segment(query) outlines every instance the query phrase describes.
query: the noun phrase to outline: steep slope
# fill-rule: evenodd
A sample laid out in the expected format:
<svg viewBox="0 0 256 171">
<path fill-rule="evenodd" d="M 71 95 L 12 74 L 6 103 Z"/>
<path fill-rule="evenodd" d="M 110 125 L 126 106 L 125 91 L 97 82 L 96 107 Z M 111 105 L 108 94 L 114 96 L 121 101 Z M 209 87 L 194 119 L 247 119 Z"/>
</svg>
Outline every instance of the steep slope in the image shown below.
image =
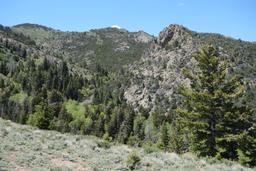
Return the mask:
<svg viewBox="0 0 256 171">
<path fill-rule="evenodd" d="M 148 47 L 153 38 L 152 36 L 142 31 L 138 32 L 128 32 L 127 30 L 123 29 L 112 28 L 96 29 L 85 32 L 64 32 L 57 30 L 38 25 L 32 24 L 21 24 L 13 27 L 12 28 L 15 32 L 24 34 L 31 37 L 40 47 L 43 52 L 57 56 L 67 59 L 72 63 L 79 63 L 80 66 L 86 66 L 97 63 L 101 64 L 107 68 L 118 69 L 125 64 L 129 64 L 139 59 Z"/>
<path fill-rule="evenodd" d="M 2 53 L 10 55 L 15 54 L 21 57 L 24 55 L 31 57 L 40 64 L 45 57 L 50 61 L 61 61 L 65 60 L 68 64 L 71 73 L 76 73 L 80 75 L 85 75 L 94 88 L 90 93 L 89 99 L 82 97 L 81 100 L 92 102 L 93 94 L 106 99 L 102 92 L 107 92 L 110 99 L 117 94 L 110 94 L 114 92 L 119 92 L 118 98 L 121 103 L 126 103 L 131 104 L 137 109 L 142 106 L 152 111 L 162 109 L 161 113 L 167 112 L 176 106 L 179 100 L 175 92 L 177 87 L 181 83 L 186 82 L 182 76 L 181 72 L 184 67 L 195 71 L 192 55 L 201 45 L 210 43 L 218 47 L 223 56 L 229 59 L 230 63 L 230 71 L 242 77 L 247 87 L 247 92 L 246 103 L 253 107 L 256 106 L 255 101 L 256 53 L 256 44 L 226 37 L 218 34 L 206 33 L 198 33 L 190 30 L 180 25 L 171 25 L 166 28 L 155 38 L 144 32 L 129 32 L 124 29 L 111 28 L 97 29 L 86 32 L 64 32 L 39 25 L 33 24 L 22 24 L 1 31 Z M 8 69 L 15 73 L 18 61 L 12 60 L 8 58 Z M 95 73 L 100 73 L 104 78 L 105 82 L 99 81 L 100 86 L 94 83 Z M 121 73 L 117 73 L 120 69 Z"/>
<path fill-rule="evenodd" d="M 206 170 L 215 171 L 219 170 L 228 171 L 238 171 L 242 170 L 247 171 L 253 170 L 228 161 L 222 162 L 206 159 L 200 159 L 190 154 L 185 154 L 181 156 L 174 153 L 162 153 L 160 152 L 148 153 L 144 150 L 140 148 L 132 148 L 125 145 L 118 145 L 110 144 L 110 146 L 105 146 L 103 141 L 94 137 L 76 135 L 63 134 L 53 131 L 49 131 L 39 130 L 29 126 L 20 125 L 4 120 L 0 118 L 0 136 L 1 140 L 0 147 L 0 170 L 89 170 L 87 171 L 98 170 L 102 171 L 106 170 L 129 170 L 132 166 L 127 163 L 128 156 L 134 151 L 137 151 L 137 155 L 140 157 L 140 161 L 134 166 L 136 170 L 160 170 L 164 171 L 177 170 Z"/>
<path fill-rule="evenodd" d="M 125 97 L 129 103 L 133 104 L 133 106 L 143 106 L 144 108 L 148 108 L 152 111 L 156 110 L 156 108 L 161 108 L 167 110 L 169 110 L 176 105 L 177 99 L 175 96 L 175 92 L 178 85 L 187 81 L 182 76 L 181 72 L 183 68 L 187 68 L 193 71 L 195 70 L 194 66 L 195 62 L 192 57 L 192 54 L 201 46 L 205 44 L 212 44 L 218 47 L 222 55 L 230 61 L 231 70 L 243 78 L 244 82 L 249 85 L 255 80 L 256 74 L 256 46 L 252 43 L 225 37 L 219 34 L 199 33 L 191 31 L 180 25 L 171 25 L 164 29 L 154 41 L 149 50 L 141 59 L 128 67 L 131 72 L 132 78 L 132 82 L 130 87 L 125 90 Z"/>
</svg>

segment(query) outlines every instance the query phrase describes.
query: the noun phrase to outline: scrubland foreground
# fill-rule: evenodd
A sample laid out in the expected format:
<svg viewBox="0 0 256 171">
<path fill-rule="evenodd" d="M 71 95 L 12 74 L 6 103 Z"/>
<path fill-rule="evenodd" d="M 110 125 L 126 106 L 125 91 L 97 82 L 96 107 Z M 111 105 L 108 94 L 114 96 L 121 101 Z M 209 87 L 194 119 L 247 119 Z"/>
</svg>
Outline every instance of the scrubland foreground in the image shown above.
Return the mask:
<svg viewBox="0 0 256 171">
<path fill-rule="evenodd" d="M 213 159 L 200 159 L 189 153 L 178 155 L 174 153 L 154 152 L 141 148 L 133 148 L 126 145 L 114 144 L 107 144 L 102 140 L 92 136 L 63 134 L 53 131 L 40 130 L 30 126 L 20 125 L 6 120 L 0 119 L 0 137 L 1 141 L 0 146 L 0 170 L 33 170 L 37 171 L 42 170 L 96 170 L 102 171 L 117 170 L 123 171 L 128 170 L 164 170 L 168 171 L 175 170 L 193 170 L 197 171 L 200 170 L 215 171 L 219 170 L 226 171 L 239 171 L 243 170 L 245 171 L 256 170 L 244 167 L 238 164 L 226 160 L 220 161 L 216 161 Z"/>
</svg>

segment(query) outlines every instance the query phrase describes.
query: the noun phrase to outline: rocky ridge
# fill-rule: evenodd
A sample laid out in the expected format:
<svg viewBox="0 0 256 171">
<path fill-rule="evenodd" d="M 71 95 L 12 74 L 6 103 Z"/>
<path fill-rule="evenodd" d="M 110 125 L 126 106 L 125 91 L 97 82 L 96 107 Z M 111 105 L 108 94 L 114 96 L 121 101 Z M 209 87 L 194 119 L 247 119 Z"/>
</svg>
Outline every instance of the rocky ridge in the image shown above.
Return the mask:
<svg viewBox="0 0 256 171">
<path fill-rule="evenodd" d="M 141 106 L 150 110 L 153 111 L 158 107 L 168 110 L 177 104 L 175 93 L 178 85 L 185 83 L 186 85 L 189 81 L 183 78 L 181 71 L 184 67 L 192 71 L 196 70 L 195 65 L 195 61 L 192 57 L 192 54 L 198 50 L 198 48 L 206 44 L 211 44 L 219 48 L 219 54 L 230 61 L 230 66 L 234 72 L 244 78 L 244 81 L 253 79 L 255 77 L 250 75 L 255 75 L 255 71 L 251 65 L 255 65 L 255 47 L 252 43 L 225 37 L 219 34 L 199 33 L 192 31 L 180 25 L 172 24 L 160 32 L 159 36 L 155 38 L 148 51 L 144 53 L 141 59 L 128 66 L 132 76 L 130 85 L 126 90 L 124 95 L 128 102 L 137 108 Z M 241 52 L 243 50 L 243 54 L 237 52 Z"/>
<path fill-rule="evenodd" d="M 154 110 L 155 105 L 159 100 L 162 101 L 166 100 L 170 101 L 177 85 L 183 82 L 187 82 L 182 77 L 181 73 L 181 69 L 186 66 L 193 68 L 194 62 L 191 58 L 192 53 L 196 51 L 198 46 L 198 42 L 193 38 L 192 32 L 188 30 L 182 26 L 178 25 L 171 25 L 160 32 L 159 37 L 155 39 L 155 43 L 151 47 L 149 51 L 143 56 L 141 60 L 134 64 L 130 66 L 130 71 L 132 71 L 134 78 L 132 83 L 125 93 L 125 96 L 128 102 L 132 103 L 135 106 L 142 106 L 145 108 L 150 108 Z"/>
</svg>

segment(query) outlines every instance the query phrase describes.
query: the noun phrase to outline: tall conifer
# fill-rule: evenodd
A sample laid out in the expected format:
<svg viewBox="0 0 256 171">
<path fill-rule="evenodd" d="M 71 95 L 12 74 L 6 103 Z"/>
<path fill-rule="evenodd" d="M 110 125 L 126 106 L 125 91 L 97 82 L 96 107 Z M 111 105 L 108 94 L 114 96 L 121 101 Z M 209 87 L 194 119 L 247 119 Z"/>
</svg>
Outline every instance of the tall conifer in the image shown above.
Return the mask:
<svg viewBox="0 0 256 171">
<path fill-rule="evenodd" d="M 228 73 L 228 65 L 227 61 L 221 58 L 216 49 L 213 46 L 209 45 L 201 48 L 193 57 L 197 61 L 198 71 L 191 73 L 185 69 L 183 73 L 185 77 L 189 78 L 190 82 L 190 85 L 182 85 L 179 89 L 180 94 L 184 97 L 182 105 L 177 110 L 180 116 L 180 123 L 190 130 L 192 134 L 192 141 L 191 146 L 194 151 L 203 156 L 214 156 L 222 158 L 237 159 L 244 163 L 255 164 L 256 135 L 255 132 L 255 121 L 253 121 L 252 111 L 245 106 L 239 106 L 234 103 L 236 101 L 244 94 L 244 87 L 236 76 L 230 76 Z"/>
</svg>

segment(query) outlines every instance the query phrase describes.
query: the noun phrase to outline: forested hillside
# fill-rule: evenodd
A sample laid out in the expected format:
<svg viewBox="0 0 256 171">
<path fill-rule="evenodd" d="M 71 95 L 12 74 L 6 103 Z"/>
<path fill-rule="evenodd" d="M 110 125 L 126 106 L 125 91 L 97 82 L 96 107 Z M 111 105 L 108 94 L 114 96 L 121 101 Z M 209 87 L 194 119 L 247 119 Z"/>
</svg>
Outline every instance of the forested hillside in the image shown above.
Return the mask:
<svg viewBox="0 0 256 171">
<path fill-rule="evenodd" d="M 112 28 L 96 29 L 85 32 L 64 32 L 56 30 L 43 26 L 32 24 L 21 24 L 13 27 L 12 28 L 15 32 L 23 34 L 32 38 L 36 42 L 40 49 L 40 51 L 44 52 L 49 55 L 54 55 L 54 56 L 68 60 L 69 63 L 73 63 L 83 67 L 87 67 L 93 64 L 97 63 L 106 67 L 113 70 L 118 69 L 122 66 L 131 63 L 136 60 L 140 59 L 141 55 L 143 54 L 144 50 L 148 48 L 149 44 L 153 38 L 152 36 L 142 31 L 138 32 L 128 32 L 127 30 L 123 29 Z"/>
<path fill-rule="evenodd" d="M 214 143 L 211 155 L 205 149 L 203 156 L 232 159 L 246 165 L 255 166 L 256 137 L 255 129 L 256 83 L 256 44 L 228 38 L 218 34 L 206 33 L 197 33 L 179 25 L 171 25 L 163 30 L 158 37 L 154 37 L 144 32 L 130 32 L 124 29 L 111 28 L 97 29 L 86 32 L 65 32 L 34 24 L 22 24 L 12 27 L 0 26 L 0 117 L 24 124 L 29 124 L 41 128 L 77 134 L 94 135 L 102 138 L 107 142 L 118 142 L 141 147 L 153 152 L 160 150 L 172 152 L 183 153 L 191 150 L 191 145 L 194 141 L 193 137 L 199 136 L 199 133 L 188 132 L 185 128 L 193 129 L 189 123 L 193 122 L 195 118 L 185 117 L 184 113 L 191 116 L 197 112 L 205 113 L 205 109 L 198 103 L 205 99 L 209 101 L 217 96 L 215 108 L 222 107 L 226 114 L 227 119 L 221 128 L 231 124 L 229 132 L 225 129 L 218 129 L 222 131 L 215 138 L 223 141 L 224 134 L 227 142 L 239 142 L 233 149 L 228 149 L 227 143 Z M 202 59 L 193 56 L 200 51 L 199 49 L 206 44 L 212 44 L 216 52 Z M 202 65 L 213 67 L 215 64 L 216 77 L 205 81 L 203 77 L 213 74 L 200 76 Z M 208 83 L 217 84 L 211 80 L 221 80 L 218 88 L 211 93 L 199 97 L 190 92 L 194 89 L 198 94 L 210 90 Z M 235 88 L 226 83 L 232 76 L 236 76 Z M 197 84 L 195 80 L 187 74 L 191 72 L 203 80 Z M 182 85 L 190 86 L 192 90 L 188 89 L 188 94 L 180 90 Z M 246 136 L 243 149 L 238 149 L 240 142 Z M 224 73 L 217 72 L 225 62 L 226 62 Z M 235 117 L 244 116 L 244 122 L 239 120 L 234 122 Z M 211 141 L 208 139 L 196 139 L 200 142 Z M 242 85 L 241 92 L 236 95 L 236 91 Z M 213 56 L 212 61 L 206 62 L 204 61 Z M 229 92 L 233 98 L 226 98 Z M 226 106 L 221 106 L 220 102 L 225 102 Z M 207 116 L 202 116 L 199 120 L 203 118 L 207 120 Z M 216 123 L 225 121 L 216 119 Z M 227 154 L 223 151 L 231 152 L 233 154 Z M 203 128 L 202 132 L 208 134 Z M 247 127 L 242 126 L 247 123 Z"/>
</svg>

